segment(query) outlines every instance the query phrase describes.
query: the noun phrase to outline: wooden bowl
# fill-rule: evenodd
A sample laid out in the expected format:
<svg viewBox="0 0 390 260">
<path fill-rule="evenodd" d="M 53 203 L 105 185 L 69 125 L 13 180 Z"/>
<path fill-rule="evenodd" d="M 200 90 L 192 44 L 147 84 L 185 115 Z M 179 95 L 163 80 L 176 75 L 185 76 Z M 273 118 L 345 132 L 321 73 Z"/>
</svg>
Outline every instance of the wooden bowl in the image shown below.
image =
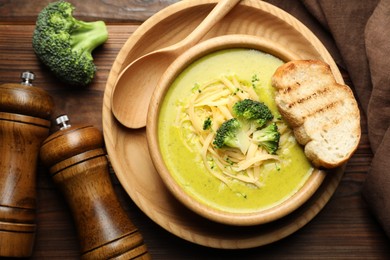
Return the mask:
<svg viewBox="0 0 390 260">
<path fill-rule="evenodd" d="M 175 198 L 162 181 L 151 160 L 148 149 L 145 128 L 137 130 L 130 130 L 122 126 L 115 118 L 112 113 L 111 96 L 119 75 L 128 65 L 137 58 L 147 53 L 178 42 L 191 32 L 206 16 L 219 0 L 194 0 L 192 1 L 180 1 L 167 7 L 151 17 L 134 31 L 127 24 L 114 29 L 120 37 L 129 37 L 117 55 L 110 72 L 105 89 L 102 110 L 102 121 L 105 144 L 115 174 L 123 188 L 138 208 L 160 228 L 179 238 L 195 244 L 213 248 L 234 249 L 250 248 L 267 245 L 291 235 L 303 228 L 318 215 L 332 198 L 344 174 L 344 166 L 328 172 L 322 185 L 312 197 L 303 205 L 284 218 L 264 225 L 252 226 L 237 226 L 220 224 L 209 220 L 191 211 Z M 293 16 L 269 3 L 257 0 L 246 0 L 242 2 L 201 40 L 229 34 L 244 34 L 264 37 L 284 45 L 303 59 L 319 59 L 329 63 L 338 82 L 343 84 L 343 78 L 334 60 L 328 51 L 315 34 Z"/>
<path fill-rule="evenodd" d="M 315 192 L 321 184 L 325 177 L 325 173 L 317 169 L 314 170 L 311 175 L 301 187 L 290 197 L 273 206 L 251 212 L 240 213 L 228 210 L 217 209 L 208 205 L 187 192 L 185 188 L 179 183 L 168 169 L 160 151 L 158 136 L 158 126 L 160 109 L 166 94 L 176 77 L 192 63 L 202 57 L 216 51 L 234 48 L 256 49 L 262 52 L 270 54 L 286 62 L 295 59 L 299 59 L 299 57 L 284 47 L 271 40 L 257 36 L 241 35 L 236 34 L 223 36 L 212 38 L 196 45 L 188 50 L 175 60 L 172 64 L 166 71 L 160 80 L 153 94 L 148 112 L 147 125 L 146 132 L 150 155 L 155 166 L 162 180 L 173 195 L 187 207 L 198 214 L 210 220 L 224 224 L 242 226 L 257 225 L 271 222 L 286 216 L 306 202 Z"/>
</svg>

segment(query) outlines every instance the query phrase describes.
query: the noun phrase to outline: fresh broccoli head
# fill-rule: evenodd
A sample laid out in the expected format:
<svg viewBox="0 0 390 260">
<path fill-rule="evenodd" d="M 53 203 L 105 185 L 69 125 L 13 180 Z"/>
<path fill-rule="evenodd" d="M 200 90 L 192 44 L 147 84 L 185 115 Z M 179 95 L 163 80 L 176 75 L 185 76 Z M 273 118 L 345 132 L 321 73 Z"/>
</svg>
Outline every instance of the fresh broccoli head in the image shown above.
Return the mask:
<svg viewBox="0 0 390 260">
<path fill-rule="evenodd" d="M 228 120 L 221 124 L 221 125 L 216 132 L 216 135 L 213 143 L 216 148 L 222 148 L 226 146 L 240 149 L 243 154 L 246 154 L 250 144 L 250 141 L 246 133 L 243 131 L 241 123 L 235 118 L 233 118 Z"/>
<path fill-rule="evenodd" d="M 279 147 L 279 144 L 280 134 L 277 127 L 276 123 L 273 123 L 261 129 L 254 132 L 252 137 L 253 141 L 263 148 L 270 154 L 275 154 Z"/>
<path fill-rule="evenodd" d="M 107 40 L 108 34 L 104 21 L 86 22 L 78 20 L 73 17 L 74 5 L 64 1 L 59 1 L 48 4 L 39 14 L 36 23 L 36 27 L 33 36 L 32 44 L 35 52 L 40 60 L 61 80 L 70 85 L 83 86 L 89 84 L 92 80 L 96 71 L 96 67 L 93 62 L 92 51 Z"/>
<path fill-rule="evenodd" d="M 264 103 L 249 99 L 244 99 L 244 100 L 236 102 L 233 106 L 233 114 L 238 118 L 244 119 L 248 121 L 251 121 L 256 123 L 258 128 L 260 128 L 264 126 L 267 122 L 273 119 L 273 115 L 269 108 L 264 104 Z"/>
</svg>

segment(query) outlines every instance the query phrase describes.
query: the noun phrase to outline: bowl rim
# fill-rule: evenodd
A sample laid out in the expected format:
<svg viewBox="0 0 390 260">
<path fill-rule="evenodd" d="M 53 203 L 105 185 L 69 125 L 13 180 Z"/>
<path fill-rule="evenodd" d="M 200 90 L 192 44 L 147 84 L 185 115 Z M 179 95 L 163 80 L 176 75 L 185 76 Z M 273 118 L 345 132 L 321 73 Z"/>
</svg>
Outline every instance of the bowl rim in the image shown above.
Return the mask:
<svg viewBox="0 0 390 260">
<path fill-rule="evenodd" d="M 201 216 L 216 222 L 229 225 L 242 226 L 250 226 L 268 223 L 277 220 L 286 216 L 301 206 L 312 196 L 322 183 L 326 175 L 325 171 L 315 168 L 310 176 L 302 186 L 291 196 L 280 203 L 265 209 L 249 213 L 240 213 L 223 211 L 209 206 L 192 197 L 177 183 L 168 170 L 161 155 L 158 140 L 158 117 L 161 105 L 169 88 L 176 77 L 193 62 L 205 55 L 224 49 L 239 48 L 245 48 L 258 50 L 272 55 L 279 58 L 285 62 L 293 60 L 299 59 L 298 55 L 291 52 L 285 47 L 273 41 L 257 36 L 238 34 L 232 34 L 211 38 L 199 43 L 182 53 L 167 69 L 160 79 L 152 95 L 147 114 L 146 135 L 149 153 L 153 164 L 165 185 L 174 197 L 189 209 Z"/>
</svg>

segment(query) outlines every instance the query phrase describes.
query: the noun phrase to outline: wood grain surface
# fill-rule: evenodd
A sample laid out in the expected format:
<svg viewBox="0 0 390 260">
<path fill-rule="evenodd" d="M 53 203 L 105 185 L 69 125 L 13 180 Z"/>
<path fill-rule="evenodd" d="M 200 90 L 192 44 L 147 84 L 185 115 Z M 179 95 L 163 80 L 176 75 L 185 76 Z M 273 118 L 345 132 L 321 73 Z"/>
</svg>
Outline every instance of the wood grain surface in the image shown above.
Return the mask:
<svg viewBox="0 0 390 260">
<path fill-rule="evenodd" d="M 147 217 L 132 201 L 119 183 L 113 170 L 111 168 L 111 177 L 120 202 L 124 207 L 130 218 L 139 229 L 143 236 L 153 259 L 235 259 L 239 258 L 250 259 L 390 259 L 389 240 L 371 215 L 361 195 L 361 190 L 370 166 L 372 155 L 367 136 L 366 118 L 362 116 L 362 138 L 358 149 L 348 164 L 344 175 L 339 186 L 329 202 L 317 216 L 304 227 L 292 235 L 275 243 L 262 247 L 243 250 L 231 250 L 213 249 L 197 245 L 178 238 L 160 227 Z M 102 130 L 102 108 L 105 85 L 112 65 L 122 46 L 143 21 L 159 10 L 177 1 L 159 1 L 155 0 L 143 1 L 72 1 L 79 7 L 76 13 L 88 20 L 101 18 L 107 21 L 110 39 L 93 53 L 99 70 L 92 85 L 83 89 L 69 88 L 56 80 L 37 59 L 31 47 L 31 38 L 37 13 L 48 1 L 0 0 L 0 83 L 19 82 L 20 73 L 25 70 L 31 70 L 37 75 L 33 85 L 42 87 L 52 95 L 55 103 L 54 116 L 67 112 L 74 123 L 88 123 Z M 38 193 L 37 220 L 38 228 L 33 256 L 29 259 L 78 259 L 80 255 L 80 247 L 70 210 L 61 194 L 56 188 L 49 176 L 48 171 L 43 165 L 39 165 L 37 182 Z M 351 84 L 348 74 L 343 71 L 343 77 L 347 84 Z"/>
</svg>

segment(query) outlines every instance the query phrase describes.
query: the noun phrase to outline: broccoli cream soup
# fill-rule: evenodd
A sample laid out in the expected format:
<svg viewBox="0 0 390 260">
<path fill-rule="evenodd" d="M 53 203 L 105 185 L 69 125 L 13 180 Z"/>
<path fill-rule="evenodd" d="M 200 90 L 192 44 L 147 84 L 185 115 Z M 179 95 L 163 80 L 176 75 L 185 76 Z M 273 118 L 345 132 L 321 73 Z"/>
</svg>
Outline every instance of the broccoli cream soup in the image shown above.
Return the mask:
<svg viewBox="0 0 390 260">
<path fill-rule="evenodd" d="M 162 104 L 158 124 L 158 136 L 160 149 L 165 163 L 177 182 L 194 198 L 214 208 L 229 212 L 246 213 L 275 206 L 293 195 L 311 175 L 313 169 L 294 137 L 292 131 L 283 120 L 278 112 L 274 99 L 274 90 L 271 84 L 271 77 L 276 69 L 284 62 L 271 55 L 255 50 L 237 48 L 214 52 L 194 62 L 181 73 L 172 84 Z M 245 119 L 247 111 L 239 114 L 238 109 L 252 107 L 258 109 Z M 261 120 L 256 116 L 267 114 L 267 109 L 270 116 Z"/>
</svg>

